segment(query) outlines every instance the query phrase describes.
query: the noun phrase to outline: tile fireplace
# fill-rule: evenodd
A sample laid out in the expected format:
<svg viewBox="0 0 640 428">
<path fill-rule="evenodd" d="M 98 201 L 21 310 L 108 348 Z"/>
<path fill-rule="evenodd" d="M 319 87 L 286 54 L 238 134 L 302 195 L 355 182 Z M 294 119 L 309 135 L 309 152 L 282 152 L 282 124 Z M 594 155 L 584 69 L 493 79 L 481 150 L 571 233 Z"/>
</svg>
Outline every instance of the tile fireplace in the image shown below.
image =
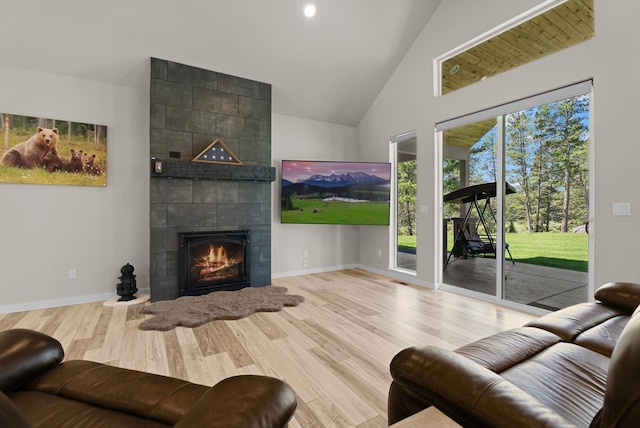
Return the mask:
<svg viewBox="0 0 640 428">
<path fill-rule="evenodd" d="M 175 299 L 182 294 L 199 293 L 204 290 L 216 291 L 220 289 L 219 279 L 214 277 L 196 283 L 196 291 L 180 282 L 185 276 L 180 259 L 180 246 L 185 234 L 198 234 L 209 231 L 235 233 L 250 230 L 250 246 L 242 243 L 242 251 L 228 247 L 230 242 L 224 241 L 224 251 L 236 260 L 242 257 L 242 264 L 237 264 L 246 271 L 230 286 L 262 287 L 271 283 L 271 184 L 275 179 L 275 169 L 271 165 L 271 85 L 152 57 L 150 73 L 150 247 L 151 252 L 150 291 L 152 301 Z M 217 138 L 243 162 L 239 165 L 196 162 L 191 161 Z M 209 252 L 209 243 L 192 248 L 191 253 Z"/>
</svg>

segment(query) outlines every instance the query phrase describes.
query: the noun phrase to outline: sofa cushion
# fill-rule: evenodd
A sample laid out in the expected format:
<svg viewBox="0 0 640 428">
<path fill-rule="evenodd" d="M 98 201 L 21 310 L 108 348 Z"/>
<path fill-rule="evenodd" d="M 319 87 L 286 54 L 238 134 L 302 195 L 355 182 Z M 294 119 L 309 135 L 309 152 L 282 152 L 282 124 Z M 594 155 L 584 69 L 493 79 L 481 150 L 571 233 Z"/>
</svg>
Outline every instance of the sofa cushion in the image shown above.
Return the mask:
<svg viewBox="0 0 640 428">
<path fill-rule="evenodd" d="M 580 334 L 575 338 L 574 343 L 592 350 L 608 357 L 610 357 L 621 334 L 629 319 L 629 315 L 620 315 L 607 320 L 604 322 L 591 328 Z"/>
<path fill-rule="evenodd" d="M 562 342 L 554 345 L 529 359 L 501 373 L 502 377 L 514 384 L 572 423 L 578 426 L 588 426 L 602 405 L 609 362 L 609 358 L 601 354 L 574 344 Z"/>
<path fill-rule="evenodd" d="M 614 317 L 621 315 L 628 315 L 631 313 L 622 309 L 607 306 L 598 302 L 578 304 L 547 314 L 524 325 L 527 326 L 541 328 L 557 335 L 564 341 L 571 342 L 580 334 Z"/>
<path fill-rule="evenodd" d="M 455 352 L 466 357 L 492 371 L 499 373 L 527 359 L 560 341 L 558 336 L 545 330 L 529 327 L 521 327 L 495 334 L 478 340 L 455 350 Z"/>
<path fill-rule="evenodd" d="M 74 360 L 62 363 L 24 386 L 23 389 L 41 392 L 80 401 L 89 404 L 116 411 L 120 411 L 144 418 L 149 418 L 167 424 L 172 425 L 182 418 L 209 388 L 178 379 L 105 365 L 89 361 Z"/>
<path fill-rule="evenodd" d="M 62 397 L 35 391 L 27 391 L 19 390 L 9 394 L 9 397 L 27 418 L 34 427 L 99 428 L 127 427 L 146 428 L 165 428 L 172 425 L 164 424 L 129 414 L 105 409 Z M 132 394 L 135 394 L 135 388 L 130 388 Z"/>
</svg>

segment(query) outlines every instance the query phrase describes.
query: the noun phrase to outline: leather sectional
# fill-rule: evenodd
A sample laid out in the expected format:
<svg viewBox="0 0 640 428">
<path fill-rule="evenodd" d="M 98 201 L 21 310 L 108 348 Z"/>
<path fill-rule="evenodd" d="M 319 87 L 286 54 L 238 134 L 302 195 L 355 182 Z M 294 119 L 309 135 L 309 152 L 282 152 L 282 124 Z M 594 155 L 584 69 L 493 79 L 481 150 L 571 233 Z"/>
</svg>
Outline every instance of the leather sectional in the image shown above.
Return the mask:
<svg viewBox="0 0 640 428">
<path fill-rule="evenodd" d="M 595 293 L 595 302 L 583 303 L 547 314 L 523 326 L 487 337 L 452 351 L 430 346 L 413 347 L 402 351 L 393 358 L 390 367 L 393 379 L 388 400 L 389 425 L 433 405 L 463 427 L 640 427 L 640 319 L 638 305 L 640 301 L 640 284 L 618 282 L 603 285 Z"/>
<path fill-rule="evenodd" d="M 278 428 L 286 426 L 297 405 L 296 395 L 290 387 L 279 379 L 263 376 L 246 375 L 227 378 L 212 387 L 195 384 L 174 378 L 114 367 L 90 361 L 76 360 L 63 362 L 64 353 L 59 341 L 41 333 L 23 329 L 0 331 L 0 427 L 7 428 L 40 427 L 46 428 L 65 427 L 110 427 L 158 428 L 172 426 L 179 428 L 214 427 L 227 428 Z"/>
</svg>

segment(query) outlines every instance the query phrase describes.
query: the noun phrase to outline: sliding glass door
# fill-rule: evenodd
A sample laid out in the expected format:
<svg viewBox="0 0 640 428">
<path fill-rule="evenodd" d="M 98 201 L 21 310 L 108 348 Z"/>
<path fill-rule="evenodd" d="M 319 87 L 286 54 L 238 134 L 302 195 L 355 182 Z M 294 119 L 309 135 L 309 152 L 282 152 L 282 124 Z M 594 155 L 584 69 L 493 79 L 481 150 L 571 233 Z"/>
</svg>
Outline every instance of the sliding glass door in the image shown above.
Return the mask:
<svg viewBox="0 0 640 428">
<path fill-rule="evenodd" d="M 417 267 L 417 220 L 416 216 L 417 208 L 417 140 L 415 131 L 391 138 L 392 148 L 393 168 L 395 172 L 394 188 L 395 192 L 395 218 L 392 219 L 395 224 L 392 240 L 392 252 L 393 256 L 392 267 L 397 269 L 415 274 Z"/>
<path fill-rule="evenodd" d="M 552 310 L 587 300 L 589 293 L 588 268 L 589 247 L 588 224 L 590 220 L 589 154 L 590 150 L 589 114 L 591 83 L 587 82 L 504 106 L 438 125 L 438 130 L 442 132 L 443 258 L 442 284 L 522 304 Z"/>
</svg>

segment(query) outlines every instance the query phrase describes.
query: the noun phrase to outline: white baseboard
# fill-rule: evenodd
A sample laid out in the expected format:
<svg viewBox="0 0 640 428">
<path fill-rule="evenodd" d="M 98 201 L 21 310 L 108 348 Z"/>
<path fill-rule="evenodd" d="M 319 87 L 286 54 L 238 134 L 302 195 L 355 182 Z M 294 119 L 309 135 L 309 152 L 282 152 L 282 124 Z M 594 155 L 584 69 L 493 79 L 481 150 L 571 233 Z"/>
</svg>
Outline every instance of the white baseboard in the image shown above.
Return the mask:
<svg viewBox="0 0 640 428">
<path fill-rule="evenodd" d="M 421 280 L 416 277 L 416 274 L 411 271 L 400 270 L 392 269 L 380 269 L 368 266 L 362 265 L 356 266 L 361 269 L 375 273 L 393 278 L 399 281 L 405 282 L 421 286 L 432 289 L 436 289 L 438 288 L 437 284 L 427 281 Z"/>
<path fill-rule="evenodd" d="M 356 264 L 352 264 L 348 265 L 342 265 L 327 267 L 312 269 L 307 269 L 287 272 L 277 273 L 272 273 L 272 278 L 281 278 L 311 274 L 328 272 L 340 270 L 350 269 L 360 267 Z"/>
<path fill-rule="evenodd" d="M 352 264 L 348 265 L 341 265 L 322 268 L 301 270 L 272 274 L 272 278 L 282 278 L 309 274 L 320 273 L 357 268 L 393 278 L 397 280 L 432 289 L 436 289 L 437 287 L 435 283 L 430 282 L 417 279 L 415 274 L 408 271 L 389 269 L 379 269 L 368 266 L 357 264 Z"/>
<path fill-rule="evenodd" d="M 12 313 L 50 308 L 102 301 L 106 301 L 118 296 L 114 291 L 109 293 L 105 293 L 89 295 L 68 297 L 59 299 L 45 300 L 8 305 L 0 305 L 0 314 Z M 139 289 L 137 294 L 149 294 L 149 289 Z"/>
</svg>

